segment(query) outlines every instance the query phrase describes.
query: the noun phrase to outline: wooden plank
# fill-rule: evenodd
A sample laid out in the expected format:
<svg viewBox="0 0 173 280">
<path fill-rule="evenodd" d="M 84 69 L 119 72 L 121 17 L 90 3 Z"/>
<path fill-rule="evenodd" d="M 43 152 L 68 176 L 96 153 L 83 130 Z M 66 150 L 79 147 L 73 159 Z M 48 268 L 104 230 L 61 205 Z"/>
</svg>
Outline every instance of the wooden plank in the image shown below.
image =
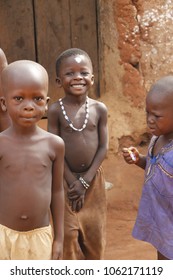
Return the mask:
<svg viewBox="0 0 173 280">
<path fill-rule="evenodd" d="M 97 17 L 97 35 L 98 49 L 97 47 L 98 53 L 98 68 L 99 86 L 99 92 L 101 97 L 105 92 L 105 75 L 104 58 L 104 54 L 103 56 L 104 51 L 102 31 L 103 31 L 102 28 L 103 30 L 101 23 L 102 18 L 101 17 L 101 13 L 103 12 L 101 8 L 103 5 L 102 0 L 96 0 L 96 5 L 97 13 L 96 11 Z"/>
<path fill-rule="evenodd" d="M 99 97 L 100 93 L 99 92 L 99 67 L 98 54 L 97 31 L 97 20 L 96 15 L 97 17 L 97 11 L 96 0 L 70 0 L 70 9 L 71 29 L 71 33 L 72 47 L 75 47 L 80 48 L 84 50 L 88 53 L 91 58 L 93 64 L 95 80 L 95 84 L 91 90 L 89 95 L 93 97 L 93 98 L 98 97 Z"/>
<path fill-rule="evenodd" d="M 10 62 L 20 59 L 28 59 L 35 60 L 35 55 L 34 32 L 33 11 L 32 4 L 32 0 L 0 0 L 0 46 L 4 51 L 6 55 L 9 63 Z"/>
<path fill-rule="evenodd" d="M 53 0 L 49 1 L 41 0 L 35 0 L 35 9 L 36 31 L 37 52 L 38 62 L 40 63 L 47 69 L 49 76 L 50 81 L 49 88 L 49 95 L 51 98 L 50 103 L 55 101 L 62 96 L 63 92 L 64 91 L 57 89 L 55 80 L 56 78 L 55 66 L 56 60 L 59 54 L 66 49 L 71 47 L 70 34 L 70 29 L 69 6 L 69 0 Z"/>
</svg>

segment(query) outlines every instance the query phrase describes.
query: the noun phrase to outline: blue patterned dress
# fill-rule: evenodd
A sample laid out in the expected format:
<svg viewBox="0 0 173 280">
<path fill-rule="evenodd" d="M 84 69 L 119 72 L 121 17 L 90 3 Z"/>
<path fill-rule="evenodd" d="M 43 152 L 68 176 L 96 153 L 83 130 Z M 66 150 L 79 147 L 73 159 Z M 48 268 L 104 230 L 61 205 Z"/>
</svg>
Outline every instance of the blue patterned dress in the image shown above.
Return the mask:
<svg viewBox="0 0 173 280">
<path fill-rule="evenodd" d="M 132 234 L 134 238 L 145 241 L 150 243 L 163 255 L 169 259 L 173 260 L 173 139 L 166 145 L 162 148 L 160 153 L 156 156 L 152 155 L 153 148 L 158 138 L 159 137 L 153 136 L 150 143 L 148 151 L 145 173 L 145 179 L 137 217 Z"/>
</svg>

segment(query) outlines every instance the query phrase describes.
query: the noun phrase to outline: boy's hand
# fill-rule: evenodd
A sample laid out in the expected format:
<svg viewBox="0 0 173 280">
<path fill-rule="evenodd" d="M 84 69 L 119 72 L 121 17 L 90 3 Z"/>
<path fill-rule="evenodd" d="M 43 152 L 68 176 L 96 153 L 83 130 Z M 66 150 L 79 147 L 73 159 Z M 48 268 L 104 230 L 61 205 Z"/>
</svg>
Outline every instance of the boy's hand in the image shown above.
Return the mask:
<svg viewBox="0 0 173 280">
<path fill-rule="evenodd" d="M 127 148 L 123 148 L 122 151 L 123 156 L 125 161 L 129 164 L 136 164 L 139 160 L 140 156 L 139 158 L 139 151 L 134 147 L 131 147 Z"/>
<path fill-rule="evenodd" d="M 75 180 L 69 187 L 68 194 L 69 201 L 70 199 L 70 204 L 72 208 L 72 211 L 76 211 L 77 212 L 83 207 L 84 201 L 86 190 L 83 186 L 79 180 Z"/>
<path fill-rule="evenodd" d="M 57 241 L 53 241 L 52 248 L 52 260 L 62 260 L 63 256 L 63 244 L 61 244 L 61 243 Z"/>
<path fill-rule="evenodd" d="M 77 212 L 79 212 L 83 206 L 84 204 L 84 198 L 86 197 L 82 196 L 77 199 L 75 200 L 70 200 L 70 205 L 72 209 L 72 211 Z"/>
</svg>

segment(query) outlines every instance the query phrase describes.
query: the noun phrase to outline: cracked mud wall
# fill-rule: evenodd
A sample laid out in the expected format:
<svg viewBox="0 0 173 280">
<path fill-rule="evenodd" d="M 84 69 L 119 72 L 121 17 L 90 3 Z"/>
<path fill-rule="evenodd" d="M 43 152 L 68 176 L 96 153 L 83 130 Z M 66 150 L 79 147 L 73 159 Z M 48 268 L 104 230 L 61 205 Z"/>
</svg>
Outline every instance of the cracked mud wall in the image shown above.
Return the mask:
<svg viewBox="0 0 173 280">
<path fill-rule="evenodd" d="M 99 14 L 100 48 L 101 59 L 100 63 L 101 73 L 101 90 L 102 88 L 101 100 L 107 105 L 108 109 L 109 139 L 110 137 L 109 152 L 115 154 L 120 150 L 122 146 L 131 145 L 138 145 L 148 140 L 145 113 L 145 97 L 147 92 L 152 84 L 161 77 L 169 74 L 173 74 L 173 47 L 172 43 L 173 31 L 173 1 L 169 0 L 109 0 L 110 1 L 99 0 Z"/>
</svg>

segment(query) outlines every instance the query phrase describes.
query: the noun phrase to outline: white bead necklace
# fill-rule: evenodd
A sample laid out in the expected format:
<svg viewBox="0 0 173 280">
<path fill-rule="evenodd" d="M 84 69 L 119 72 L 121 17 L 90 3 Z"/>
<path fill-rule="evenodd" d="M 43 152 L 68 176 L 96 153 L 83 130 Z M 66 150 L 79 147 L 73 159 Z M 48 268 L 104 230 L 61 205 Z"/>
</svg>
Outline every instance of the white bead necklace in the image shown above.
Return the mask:
<svg viewBox="0 0 173 280">
<path fill-rule="evenodd" d="M 74 127 L 72 122 L 67 115 L 65 110 L 63 102 L 62 103 L 62 98 L 59 99 L 59 103 L 63 114 L 65 119 L 68 123 L 71 128 L 75 131 L 81 132 L 82 131 L 85 129 L 88 122 L 89 116 L 89 99 L 87 95 L 86 100 L 85 107 L 85 111 L 86 113 L 84 122 L 81 128 L 77 129 L 79 128 Z"/>
</svg>

